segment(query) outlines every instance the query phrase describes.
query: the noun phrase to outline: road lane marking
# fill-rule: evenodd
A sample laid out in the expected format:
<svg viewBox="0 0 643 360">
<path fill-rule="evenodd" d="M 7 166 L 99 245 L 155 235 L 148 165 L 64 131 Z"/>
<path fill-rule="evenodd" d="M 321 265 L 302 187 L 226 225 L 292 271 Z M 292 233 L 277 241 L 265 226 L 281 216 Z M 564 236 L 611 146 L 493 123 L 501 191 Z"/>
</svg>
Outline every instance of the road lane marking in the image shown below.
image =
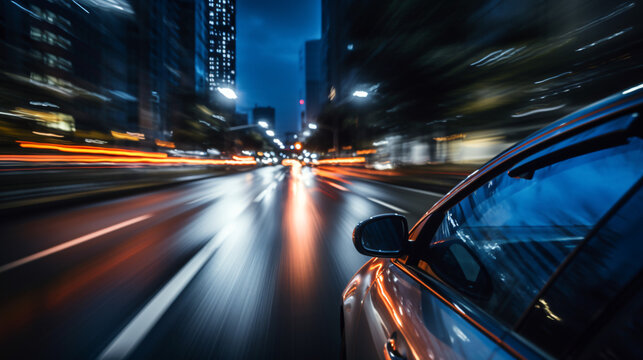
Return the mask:
<svg viewBox="0 0 643 360">
<path fill-rule="evenodd" d="M 423 194 L 437 197 L 441 198 L 445 196 L 445 194 L 442 194 L 435 192 L 424 190 L 401 186 L 379 181 L 366 179 L 360 179 L 360 180 L 381 185 L 385 185 L 400 189 L 419 193 Z"/>
<path fill-rule="evenodd" d="M 277 185 L 275 182 L 272 182 L 269 187 L 268 187 L 261 192 L 254 200 L 254 202 L 258 202 L 262 201 L 265 196 L 271 191 L 275 189 Z"/>
<path fill-rule="evenodd" d="M 323 180 L 323 182 L 327 183 L 327 184 L 332 186 L 340 190 L 348 192 L 350 190 L 345 187 L 341 185 L 331 182 L 332 181 Z"/>
<path fill-rule="evenodd" d="M 186 203 L 186 205 L 188 205 L 201 201 L 209 201 L 214 200 L 220 197 L 222 195 L 220 194 L 217 194 L 213 195 L 209 195 L 204 197 L 200 197 L 192 200 Z"/>
<path fill-rule="evenodd" d="M 380 205 L 388 208 L 397 212 L 402 213 L 407 213 L 409 212 L 405 210 L 385 202 L 371 197 L 367 197 L 367 199 Z"/>
<path fill-rule="evenodd" d="M 144 220 L 150 218 L 153 214 L 146 214 L 108 227 L 77 238 L 34 254 L 9 263 L 0 267 L 0 273 L 4 272 L 25 264 L 77 245 L 95 238 L 120 229 Z"/>
<path fill-rule="evenodd" d="M 234 232 L 236 224 L 230 223 L 220 231 L 161 289 L 111 342 L 98 357 L 98 359 L 122 359 L 128 357 L 131 353 L 147 335 L 171 305 L 212 256 L 223 241 L 229 235 Z"/>
</svg>

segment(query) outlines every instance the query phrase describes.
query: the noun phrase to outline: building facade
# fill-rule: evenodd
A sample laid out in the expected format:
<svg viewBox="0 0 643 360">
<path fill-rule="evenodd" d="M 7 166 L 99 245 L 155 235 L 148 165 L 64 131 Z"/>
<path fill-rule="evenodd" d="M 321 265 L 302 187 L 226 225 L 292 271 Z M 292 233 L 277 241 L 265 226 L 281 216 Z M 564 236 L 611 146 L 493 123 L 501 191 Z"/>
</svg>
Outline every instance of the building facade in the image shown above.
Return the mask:
<svg viewBox="0 0 643 360">
<path fill-rule="evenodd" d="M 236 82 L 236 0 L 208 0 L 208 51 L 208 86 L 210 91 L 215 91 L 217 87 L 235 88 Z"/>
<path fill-rule="evenodd" d="M 81 1 L 75 3 L 61 0 L 26 0 L 21 2 L 10 1 L 0 2 L 0 66 L 2 70 L 0 112 L 13 114 L 12 119 L 18 126 L 22 122 L 69 133 L 79 130 L 97 130 L 106 131 L 113 128 L 126 129 L 136 128 L 136 94 L 131 94 L 129 86 L 131 74 L 128 70 L 128 48 L 126 43 L 127 27 L 133 23 L 132 10 L 126 3 L 115 6 L 92 7 Z"/>
<path fill-rule="evenodd" d="M 322 107 L 326 100 L 326 82 L 323 76 L 323 66 L 324 60 L 322 56 L 322 40 L 311 40 L 306 42 L 304 47 L 305 91 L 304 101 L 305 113 L 302 124 L 302 129 L 307 129 L 309 123 L 316 123 Z"/>
</svg>

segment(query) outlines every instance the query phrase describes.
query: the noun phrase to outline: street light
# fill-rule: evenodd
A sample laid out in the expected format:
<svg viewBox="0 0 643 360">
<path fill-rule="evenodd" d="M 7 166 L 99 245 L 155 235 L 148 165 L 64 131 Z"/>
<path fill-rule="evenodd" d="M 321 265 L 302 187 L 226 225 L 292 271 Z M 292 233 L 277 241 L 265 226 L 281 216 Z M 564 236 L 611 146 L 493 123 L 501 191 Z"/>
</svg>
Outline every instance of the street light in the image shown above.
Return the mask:
<svg viewBox="0 0 643 360">
<path fill-rule="evenodd" d="M 258 124 L 260 126 L 263 128 L 268 128 L 269 125 L 268 124 L 266 121 L 259 121 Z"/>
<path fill-rule="evenodd" d="M 275 136 L 275 132 L 272 130 L 266 130 L 266 134 L 271 137 L 274 137 Z"/>
<path fill-rule="evenodd" d="M 318 128 L 317 124 L 313 123 L 309 123 L 308 126 L 309 128 L 314 130 Z"/>
<path fill-rule="evenodd" d="M 354 90 L 353 96 L 362 98 L 366 98 L 368 96 L 368 92 L 359 90 L 355 91 Z"/>
<path fill-rule="evenodd" d="M 234 90 L 230 88 L 227 88 L 217 87 L 217 91 L 218 91 L 225 97 L 229 99 L 237 99 L 237 96 Z"/>
</svg>

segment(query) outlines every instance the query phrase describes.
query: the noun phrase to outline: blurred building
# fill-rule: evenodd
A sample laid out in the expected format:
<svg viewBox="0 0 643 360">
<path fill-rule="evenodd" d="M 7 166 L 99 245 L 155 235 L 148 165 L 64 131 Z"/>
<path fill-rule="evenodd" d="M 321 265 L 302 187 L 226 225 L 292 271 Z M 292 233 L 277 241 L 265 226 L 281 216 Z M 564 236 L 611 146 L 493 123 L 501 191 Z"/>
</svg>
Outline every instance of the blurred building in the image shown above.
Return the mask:
<svg viewBox="0 0 643 360">
<path fill-rule="evenodd" d="M 348 13 L 351 5 L 355 0 L 322 0 L 322 29 L 321 52 L 322 62 L 321 75 L 325 82 L 324 87 L 326 98 L 331 102 L 337 103 L 349 93 L 352 86 L 352 73 L 348 67 L 345 60 L 349 52 L 355 49 L 356 44 L 349 39 L 348 34 L 349 27 L 345 20 L 350 18 Z"/>
<path fill-rule="evenodd" d="M 304 117 L 301 126 L 302 129 L 307 129 L 309 123 L 316 123 L 321 110 L 322 105 L 327 101 L 326 92 L 326 82 L 323 76 L 323 70 L 322 65 L 325 61 L 322 57 L 322 40 L 312 40 L 306 42 L 304 46 L 304 54 L 303 58 L 304 62 L 305 79 L 304 112 Z"/>
<path fill-rule="evenodd" d="M 134 3 L 134 10 L 136 14 L 137 36 L 132 38 L 130 45 L 134 47 L 138 60 L 136 71 L 139 76 L 137 84 L 138 88 L 139 108 L 138 112 L 140 129 L 150 136 L 162 139 L 169 137 L 170 126 L 169 122 L 171 109 L 176 105 L 175 90 L 179 85 L 181 75 L 179 71 L 179 57 L 181 45 L 181 38 L 179 32 L 180 7 L 178 1 L 139 0 Z"/>
<path fill-rule="evenodd" d="M 66 132 L 77 130 L 99 130 L 104 132 L 115 126 L 125 129 L 137 128 L 136 119 L 136 93 L 132 93 L 129 86 L 132 74 L 128 69 L 128 46 L 126 41 L 128 26 L 133 23 L 132 10 L 128 4 L 117 1 L 112 2 L 112 6 L 91 7 L 83 1 L 73 2 L 58 0 L 24 0 L 20 1 L 4 1 L 0 3 L 0 82 L 0 113 L 12 114 L 11 119 L 16 128 L 45 128 Z"/>
<path fill-rule="evenodd" d="M 392 154 L 388 160 L 404 163 L 447 162 L 483 162 L 530 133 L 563 116 L 612 94 L 640 84 L 643 78 L 643 38 L 639 24 L 643 14 L 643 8 L 635 3 L 610 0 L 595 2 L 569 1 L 465 1 L 433 2 L 422 0 L 393 2 L 385 0 L 322 0 L 322 53 L 326 60 L 325 76 L 329 102 L 321 112 L 320 123 L 338 130 L 340 147 L 351 145 L 356 149 L 383 144 L 381 150 Z M 320 150 L 329 147 L 328 135 L 317 132 Z M 365 91 L 354 96 L 356 89 Z"/>
<path fill-rule="evenodd" d="M 236 81 L 236 0 L 208 0 L 208 78 L 209 88 L 212 92 L 218 87 L 225 87 L 234 88 Z"/>
<path fill-rule="evenodd" d="M 208 0 L 177 0 L 180 21 L 178 23 L 180 43 L 179 66 L 181 76 L 180 80 L 181 90 L 185 93 L 196 96 L 197 98 L 206 97 L 208 88 L 208 52 L 209 46 L 208 37 Z"/>
<path fill-rule="evenodd" d="M 252 111 L 252 119 L 254 124 L 258 124 L 261 121 L 265 121 L 270 129 L 275 129 L 275 108 L 269 106 L 263 107 L 255 106 Z"/>
<path fill-rule="evenodd" d="M 239 112 L 235 113 L 230 124 L 228 125 L 232 126 L 236 126 L 247 125 L 249 124 L 248 114 L 246 113 L 237 113 Z"/>
<path fill-rule="evenodd" d="M 151 144 L 156 139 L 168 140 L 178 135 L 181 141 L 197 143 L 212 137 L 208 130 L 221 133 L 227 119 L 233 119 L 234 102 L 221 101 L 217 87 L 235 87 L 235 2 L 227 0 L 139 0 L 135 1 L 123 0 L 97 1 L 93 0 L 23 0 L 0 2 L 0 121 L 8 121 L 12 127 L 36 130 L 43 128 L 66 132 L 71 136 L 81 137 L 88 134 L 109 141 L 121 141 L 112 137 L 111 132 L 132 133 Z"/>
</svg>

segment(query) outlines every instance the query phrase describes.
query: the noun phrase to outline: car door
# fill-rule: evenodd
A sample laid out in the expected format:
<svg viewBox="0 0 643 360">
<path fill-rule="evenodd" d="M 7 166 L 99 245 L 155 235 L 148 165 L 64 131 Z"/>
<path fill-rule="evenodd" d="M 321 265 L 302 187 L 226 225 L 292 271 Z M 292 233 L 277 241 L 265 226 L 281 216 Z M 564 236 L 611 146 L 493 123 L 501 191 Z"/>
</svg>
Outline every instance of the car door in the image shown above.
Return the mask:
<svg viewBox="0 0 643 360">
<path fill-rule="evenodd" d="M 375 279 L 363 303 L 363 313 L 359 328 L 363 341 L 355 347 L 356 358 L 489 358 L 495 351 L 495 358 L 510 357 L 537 357 L 543 354 L 530 347 L 514 346 L 503 341 L 504 336 L 517 325 L 550 278 L 592 230 L 643 175 L 643 141 L 628 131 L 638 116 L 629 115 L 601 125 L 557 143 L 517 162 L 511 169 L 495 173 L 492 179 L 471 189 L 464 189 L 459 201 L 446 204 L 432 213 L 414 243 L 412 253 L 407 259 L 381 260 Z"/>
<path fill-rule="evenodd" d="M 360 321 L 361 333 L 370 335 L 362 338 L 355 348 L 356 352 L 350 358 L 367 359 L 488 359 L 499 347 L 490 337 L 458 312 L 456 304 L 448 302 L 425 286 L 416 276 L 390 260 L 379 260 L 378 265 L 382 267 L 377 272 L 375 279 L 363 303 L 363 313 Z"/>
</svg>

